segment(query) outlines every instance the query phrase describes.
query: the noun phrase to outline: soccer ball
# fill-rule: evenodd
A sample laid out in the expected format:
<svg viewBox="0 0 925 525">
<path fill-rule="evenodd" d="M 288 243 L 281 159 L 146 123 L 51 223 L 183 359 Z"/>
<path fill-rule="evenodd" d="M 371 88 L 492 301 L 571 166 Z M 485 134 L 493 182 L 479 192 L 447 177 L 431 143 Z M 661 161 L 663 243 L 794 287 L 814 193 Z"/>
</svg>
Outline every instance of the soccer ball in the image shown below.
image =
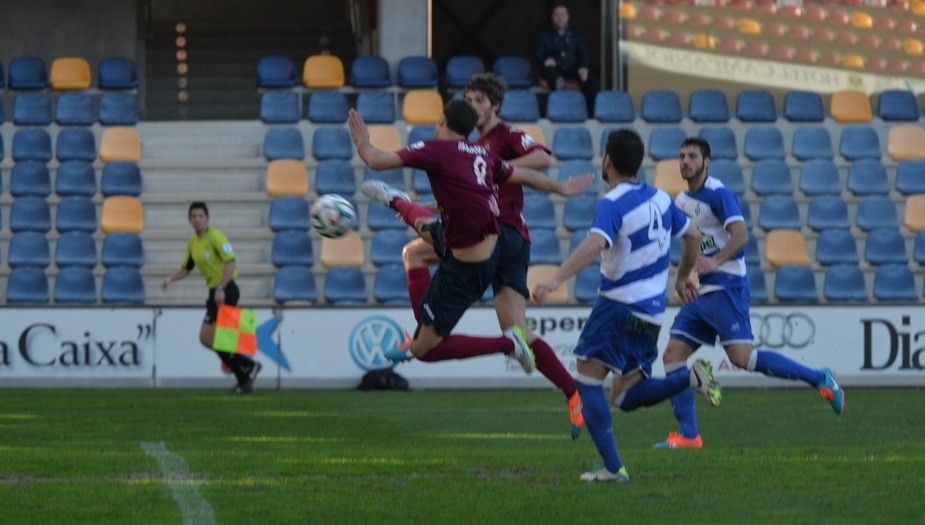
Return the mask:
<svg viewBox="0 0 925 525">
<path fill-rule="evenodd" d="M 328 238 L 339 238 L 357 225 L 357 212 L 353 205 L 345 198 L 336 194 L 326 194 L 319 197 L 312 205 L 310 209 L 310 220 L 312 225 L 319 234 Z"/>
</svg>

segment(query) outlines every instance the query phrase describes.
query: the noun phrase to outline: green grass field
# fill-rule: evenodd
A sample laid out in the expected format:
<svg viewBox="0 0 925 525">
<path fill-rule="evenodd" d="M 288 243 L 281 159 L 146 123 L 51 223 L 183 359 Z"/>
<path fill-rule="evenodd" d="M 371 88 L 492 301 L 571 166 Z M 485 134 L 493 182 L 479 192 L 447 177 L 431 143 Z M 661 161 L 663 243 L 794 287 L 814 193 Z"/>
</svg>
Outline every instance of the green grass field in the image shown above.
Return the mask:
<svg viewBox="0 0 925 525">
<path fill-rule="evenodd" d="M 403 393 L 264 391 L 250 397 L 233 397 L 220 391 L 84 390 L 4 390 L 0 396 L 0 515 L 3 523 L 182 523 L 181 509 L 156 461 L 142 450 L 142 443 L 159 443 L 186 460 L 190 474 L 177 485 L 197 491 L 212 509 L 216 523 L 450 522 L 471 523 L 921 523 L 925 510 L 925 406 L 922 390 L 849 390 L 846 414 L 840 418 L 811 390 L 728 390 L 720 409 L 697 405 L 706 446 L 703 451 L 660 451 L 649 448 L 674 427 L 669 404 L 615 417 L 615 433 L 633 481 L 627 485 L 584 485 L 577 476 L 597 460 L 589 436 L 570 441 L 562 397 L 551 391 L 434 391 Z"/>
</svg>

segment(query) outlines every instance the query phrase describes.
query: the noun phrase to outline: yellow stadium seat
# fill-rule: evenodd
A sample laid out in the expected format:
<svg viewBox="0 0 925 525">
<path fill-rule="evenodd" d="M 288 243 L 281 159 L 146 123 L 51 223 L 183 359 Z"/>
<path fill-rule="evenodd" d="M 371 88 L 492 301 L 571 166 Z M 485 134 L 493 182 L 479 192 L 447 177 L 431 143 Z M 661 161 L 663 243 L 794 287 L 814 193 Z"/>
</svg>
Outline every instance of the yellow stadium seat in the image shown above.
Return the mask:
<svg viewBox="0 0 925 525">
<path fill-rule="evenodd" d="M 141 234 L 144 229 L 144 216 L 142 204 L 136 197 L 126 196 L 113 196 L 105 199 L 102 203 L 100 225 L 101 231 L 106 234 L 117 233 L 128 233 Z"/>
<path fill-rule="evenodd" d="M 637 19 L 637 11 L 636 7 L 632 3 L 624 2 L 619 5 L 619 15 L 621 20 L 626 21 L 631 21 Z"/>
<path fill-rule="evenodd" d="M 852 69 L 864 69 L 866 66 L 866 61 L 864 57 L 860 55 L 856 54 L 846 54 L 842 59 L 842 63 L 844 67 Z"/>
<path fill-rule="evenodd" d="M 536 285 L 547 280 L 553 276 L 558 269 L 558 265 L 544 264 L 529 265 L 527 277 L 527 285 L 531 293 Z M 544 303 L 567 303 L 570 299 L 569 286 L 567 282 L 563 282 L 560 286 L 546 297 Z"/>
<path fill-rule="evenodd" d="M 869 29 L 873 27 L 873 18 L 868 14 L 862 11 L 856 11 L 851 14 L 851 18 L 850 18 L 852 26 L 862 29 Z"/>
<path fill-rule="evenodd" d="M 739 31 L 744 34 L 751 35 L 760 35 L 762 31 L 761 23 L 756 20 L 751 18 L 742 18 L 738 20 L 737 25 Z"/>
<path fill-rule="evenodd" d="M 869 99 L 867 94 L 863 92 L 854 90 L 842 90 L 834 93 L 831 100 L 830 109 L 830 113 L 835 121 L 841 123 L 865 123 L 872 121 L 872 111 Z"/>
<path fill-rule="evenodd" d="M 809 267 L 812 263 L 807 249 L 805 237 L 799 231 L 791 230 L 774 230 L 769 232 L 766 240 L 765 255 L 767 262 L 776 268 L 787 266 L 798 266 Z"/>
<path fill-rule="evenodd" d="M 921 17 L 925 16 L 925 1 L 913 1 L 911 5 L 911 10 L 914 15 Z"/>
<path fill-rule="evenodd" d="M 362 240 L 358 232 L 352 230 L 338 239 L 322 238 L 320 259 L 323 266 L 327 268 L 344 267 L 360 267 L 364 262 L 364 250 Z"/>
<path fill-rule="evenodd" d="M 535 125 L 523 124 L 518 124 L 518 128 L 522 130 L 527 134 L 531 136 L 536 142 L 544 146 L 546 145 L 545 135 L 541 128 Z"/>
<path fill-rule="evenodd" d="M 111 127 L 103 130 L 100 140 L 99 157 L 102 162 L 115 162 L 119 161 L 130 162 L 138 162 L 141 158 L 141 142 L 138 133 L 134 128 L 128 127 Z"/>
<path fill-rule="evenodd" d="M 698 33 L 693 35 L 692 41 L 692 45 L 696 48 L 701 49 L 709 49 L 711 50 L 716 49 L 718 43 L 717 39 L 713 36 L 709 34 L 705 33 Z"/>
<path fill-rule="evenodd" d="M 337 89 L 342 88 L 345 84 L 345 75 L 343 63 L 338 57 L 331 55 L 312 55 L 305 62 L 303 72 L 303 83 L 307 88 L 320 89 Z"/>
<path fill-rule="evenodd" d="M 411 90 L 405 94 L 402 105 L 402 110 L 403 120 L 409 124 L 417 125 L 420 124 L 435 124 L 439 119 L 443 112 L 443 99 L 437 91 L 427 90 Z"/>
<path fill-rule="evenodd" d="M 912 231 L 917 232 L 925 231 L 925 194 L 917 194 L 911 196 L 906 200 L 905 207 L 904 221 L 905 227 Z"/>
<path fill-rule="evenodd" d="M 922 56 L 925 52 L 925 47 L 920 39 L 912 38 L 907 38 L 903 40 L 903 49 L 906 54 L 910 56 Z"/>
<path fill-rule="evenodd" d="M 293 196 L 304 197 L 308 191 L 308 183 L 306 169 L 305 165 L 301 161 L 293 159 L 281 159 L 270 162 L 267 167 L 266 176 L 266 192 L 271 197 Z"/>
<path fill-rule="evenodd" d="M 681 178 L 679 161 L 675 159 L 668 159 L 657 162 L 656 171 L 654 182 L 654 186 L 663 190 L 673 197 L 681 192 L 688 190 L 687 183 Z"/>
<path fill-rule="evenodd" d="M 399 135 L 395 127 L 391 125 L 368 125 L 370 136 L 370 143 L 375 147 L 384 151 L 396 151 L 401 149 L 401 143 Z"/>
<path fill-rule="evenodd" d="M 90 67 L 86 59 L 79 57 L 63 57 L 53 60 L 50 71 L 50 83 L 53 90 L 83 90 L 87 89 L 91 86 L 92 78 Z"/>
<path fill-rule="evenodd" d="M 917 125 L 898 125 L 891 128 L 888 135 L 887 150 L 890 157 L 897 161 L 916 159 L 925 159 L 925 129 Z"/>
</svg>

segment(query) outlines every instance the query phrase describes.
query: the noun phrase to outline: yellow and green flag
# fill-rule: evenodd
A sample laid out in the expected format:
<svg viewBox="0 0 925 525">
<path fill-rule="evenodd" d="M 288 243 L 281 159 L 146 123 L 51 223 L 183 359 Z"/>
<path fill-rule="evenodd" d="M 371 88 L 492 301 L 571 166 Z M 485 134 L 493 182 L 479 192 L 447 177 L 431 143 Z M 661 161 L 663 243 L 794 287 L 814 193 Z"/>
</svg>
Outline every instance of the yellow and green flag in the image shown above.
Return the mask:
<svg viewBox="0 0 925 525">
<path fill-rule="evenodd" d="M 219 351 L 253 356 L 256 352 L 256 315 L 254 310 L 227 305 L 220 305 L 215 326 L 213 345 L 214 350 Z"/>
</svg>

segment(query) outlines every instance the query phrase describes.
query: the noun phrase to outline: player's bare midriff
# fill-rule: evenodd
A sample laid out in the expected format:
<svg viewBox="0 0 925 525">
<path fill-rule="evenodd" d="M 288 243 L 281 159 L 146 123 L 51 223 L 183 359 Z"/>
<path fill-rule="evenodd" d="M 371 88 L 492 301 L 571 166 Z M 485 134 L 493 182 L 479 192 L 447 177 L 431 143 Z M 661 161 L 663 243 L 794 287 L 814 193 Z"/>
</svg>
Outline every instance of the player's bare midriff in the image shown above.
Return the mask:
<svg viewBox="0 0 925 525">
<path fill-rule="evenodd" d="M 462 262 L 469 263 L 478 263 L 489 259 L 493 252 L 497 242 L 498 234 L 490 234 L 485 236 L 482 240 L 475 244 L 464 247 L 455 247 L 450 249 L 455 259 Z"/>
</svg>

